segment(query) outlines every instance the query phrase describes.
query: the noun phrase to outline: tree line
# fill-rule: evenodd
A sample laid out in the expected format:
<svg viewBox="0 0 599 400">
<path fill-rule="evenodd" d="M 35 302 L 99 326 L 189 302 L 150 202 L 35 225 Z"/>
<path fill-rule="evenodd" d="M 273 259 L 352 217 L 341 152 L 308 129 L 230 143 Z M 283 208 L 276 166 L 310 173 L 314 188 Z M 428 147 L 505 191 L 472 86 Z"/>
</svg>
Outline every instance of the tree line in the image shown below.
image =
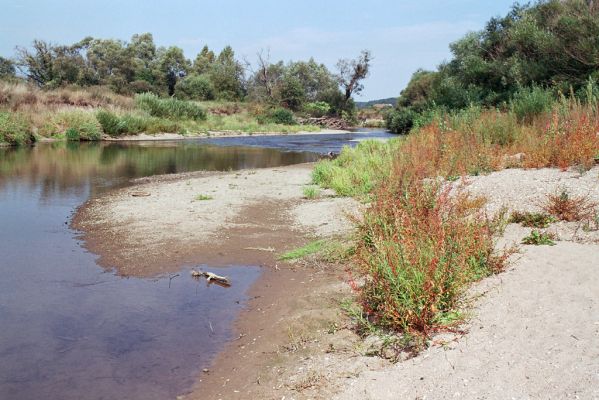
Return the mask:
<svg viewBox="0 0 599 400">
<path fill-rule="evenodd" d="M 460 110 L 472 105 L 484 107 L 507 109 L 515 102 L 546 102 L 549 98 L 561 95 L 585 98 L 591 93 L 599 93 L 599 5 L 591 0 L 542 0 L 532 4 L 521 5 L 516 3 L 507 15 L 490 19 L 481 31 L 469 33 L 461 39 L 450 45 L 452 59 L 443 63 L 435 71 L 419 70 L 415 72 L 406 88 L 401 92 L 395 111 L 387 116 L 388 127 L 399 133 L 407 132 L 432 110 Z"/>
<path fill-rule="evenodd" d="M 341 59 L 337 64 L 337 70 L 333 73 L 324 65 L 311 58 L 307 61 L 271 62 L 269 53 L 259 52 L 255 63 L 239 60 L 230 45 L 216 53 L 206 45 L 193 60 L 186 59 L 182 49 L 175 46 L 157 48 L 151 33 L 134 34 L 129 41 L 88 37 L 71 45 L 58 45 L 35 39 L 30 47 L 17 47 L 14 59 L 0 57 L 0 79 L 16 79 L 20 77 L 41 87 L 50 89 L 71 85 L 86 87 L 100 85 L 109 87 L 118 94 L 130 94 L 151 92 L 161 96 L 170 96 L 190 100 L 226 100 L 233 101 L 250 100 L 271 103 L 295 110 L 311 108 L 317 112 L 340 115 L 344 112 L 352 113 L 354 106 L 352 96 L 363 90 L 363 81 L 369 73 L 371 57 L 369 51 L 363 51 L 356 59 Z"/>
</svg>

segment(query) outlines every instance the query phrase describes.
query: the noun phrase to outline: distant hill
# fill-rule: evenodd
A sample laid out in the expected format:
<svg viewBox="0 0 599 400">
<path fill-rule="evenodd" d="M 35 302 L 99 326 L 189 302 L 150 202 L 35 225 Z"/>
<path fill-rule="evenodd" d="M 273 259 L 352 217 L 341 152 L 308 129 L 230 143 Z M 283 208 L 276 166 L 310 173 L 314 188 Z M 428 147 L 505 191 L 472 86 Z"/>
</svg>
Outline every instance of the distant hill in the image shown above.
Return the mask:
<svg viewBox="0 0 599 400">
<path fill-rule="evenodd" d="M 396 97 L 391 97 L 393 98 L 388 98 L 363 102 L 359 102 L 359 101 L 355 102 L 357 108 L 360 109 L 367 108 L 377 104 L 391 104 L 395 107 L 397 99 Z"/>
</svg>

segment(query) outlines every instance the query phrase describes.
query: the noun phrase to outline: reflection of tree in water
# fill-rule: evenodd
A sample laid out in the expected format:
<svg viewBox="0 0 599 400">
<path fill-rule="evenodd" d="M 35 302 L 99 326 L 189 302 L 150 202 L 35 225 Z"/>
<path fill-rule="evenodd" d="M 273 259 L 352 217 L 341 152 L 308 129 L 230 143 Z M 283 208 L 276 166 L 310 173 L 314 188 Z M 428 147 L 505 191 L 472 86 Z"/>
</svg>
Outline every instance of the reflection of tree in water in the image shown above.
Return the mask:
<svg viewBox="0 0 599 400">
<path fill-rule="evenodd" d="M 275 149 L 252 147 L 224 147 L 199 143 L 92 143 L 61 143 L 40 144 L 34 147 L 0 149 L 0 190 L 10 182 L 17 182 L 40 188 L 42 200 L 52 195 L 81 195 L 90 190 L 93 194 L 124 183 L 129 179 L 138 177 L 201 170 L 221 171 L 254 168 L 281 166 L 316 160 L 316 156 L 310 153 L 286 152 Z"/>
</svg>

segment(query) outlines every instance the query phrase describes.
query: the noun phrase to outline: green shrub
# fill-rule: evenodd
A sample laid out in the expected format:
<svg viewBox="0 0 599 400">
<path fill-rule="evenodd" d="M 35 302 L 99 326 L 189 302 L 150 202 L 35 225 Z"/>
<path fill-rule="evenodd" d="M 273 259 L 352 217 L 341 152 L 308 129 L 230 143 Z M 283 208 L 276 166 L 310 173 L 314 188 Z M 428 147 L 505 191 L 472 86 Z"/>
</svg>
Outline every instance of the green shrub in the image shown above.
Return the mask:
<svg viewBox="0 0 599 400">
<path fill-rule="evenodd" d="M 29 144 L 35 141 L 35 137 L 31 130 L 29 122 L 24 117 L 24 116 L 18 113 L 14 113 L 0 112 L 0 142 L 4 142 L 13 145 L 20 145 Z"/>
<path fill-rule="evenodd" d="M 387 129 L 395 133 L 402 134 L 409 133 L 414 125 L 414 121 L 417 115 L 415 112 L 408 108 L 400 108 L 394 110 L 388 114 L 386 119 Z"/>
<path fill-rule="evenodd" d="M 540 87 L 535 86 L 531 88 L 520 88 L 514 95 L 511 104 L 511 109 L 516 115 L 519 121 L 525 121 L 530 122 L 534 117 L 551 110 L 554 102 L 554 98 L 551 92 Z"/>
<path fill-rule="evenodd" d="M 164 99 L 150 93 L 149 93 L 135 95 L 135 100 L 137 107 L 144 111 L 148 112 L 152 116 L 176 120 L 177 119 L 206 120 L 206 113 L 202 108 L 193 102 L 171 98 L 166 98 Z"/>
<path fill-rule="evenodd" d="M 213 85 L 208 78 L 202 75 L 190 75 L 178 81 L 175 87 L 175 98 L 186 100 L 211 100 L 215 98 Z"/>
<path fill-rule="evenodd" d="M 96 117 L 101 126 L 103 131 L 107 134 L 111 136 L 117 136 L 121 135 L 125 132 L 125 128 L 121 122 L 120 118 L 114 113 L 110 111 L 105 110 L 101 110 L 96 113 Z"/>
<path fill-rule="evenodd" d="M 78 130 L 74 128 L 70 127 L 72 128 L 68 128 L 65 133 L 67 140 L 72 141 L 80 141 L 81 138 Z"/>
<path fill-rule="evenodd" d="M 147 131 L 149 123 L 150 118 L 136 115 L 132 114 L 126 114 L 122 116 L 121 115 L 119 123 L 124 133 L 131 134 L 138 134 Z"/>
<path fill-rule="evenodd" d="M 151 83 L 145 80 L 135 80 L 128 85 L 133 93 L 142 93 L 151 92 L 153 91 L 153 87 Z"/>
<path fill-rule="evenodd" d="M 100 125 L 93 113 L 85 110 L 70 110 L 57 113 L 56 115 L 52 116 L 48 124 L 43 128 L 49 135 L 60 134 L 65 134 L 68 140 L 77 141 L 75 140 L 94 141 L 101 140 L 102 130 Z"/>
<path fill-rule="evenodd" d="M 257 118 L 258 122 L 262 124 L 270 123 L 286 125 L 291 125 L 295 124 L 294 114 L 290 110 L 283 108 L 275 108 L 269 112 L 265 115 L 259 115 Z"/>
<path fill-rule="evenodd" d="M 304 106 L 304 111 L 309 114 L 313 117 L 322 117 L 330 113 L 331 107 L 327 102 L 321 101 L 316 102 L 308 103 Z"/>
</svg>

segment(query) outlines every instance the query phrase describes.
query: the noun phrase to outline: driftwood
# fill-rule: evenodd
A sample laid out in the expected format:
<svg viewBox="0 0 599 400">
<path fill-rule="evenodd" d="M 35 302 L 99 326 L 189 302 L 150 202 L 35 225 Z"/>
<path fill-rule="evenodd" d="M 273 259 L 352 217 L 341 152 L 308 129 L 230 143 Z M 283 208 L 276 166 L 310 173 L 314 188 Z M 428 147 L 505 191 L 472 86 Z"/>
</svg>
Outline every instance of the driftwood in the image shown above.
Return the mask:
<svg viewBox="0 0 599 400">
<path fill-rule="evenodd" d="M 321 117 L 317 118 L 313 117 L 311 118 L 299 119 L 300 124 L 309 125 L 315 125 L 330 129 L 346 130 L 352 128 L 347 122 L 342 119 L 334 117 Z"/>
<path fill-rule="evenodd" d="M 205 277 L 207 282 L 210 283 L 215 283 L 227 287 L 231 285 L 230 280 L 226 277 L 220 276 L 215 274 L 211 272 L 208 272 L 192 270 L 191 273 L 192 277 L 196 278 Z"/>
<path fill-rule="evenodd" d="M 131 196 L 136 197 L 146 197 L 151 195 L 150 193 L 141 191 L 133 191 L 135 192 L 131 192 Z"/>
</svg>

